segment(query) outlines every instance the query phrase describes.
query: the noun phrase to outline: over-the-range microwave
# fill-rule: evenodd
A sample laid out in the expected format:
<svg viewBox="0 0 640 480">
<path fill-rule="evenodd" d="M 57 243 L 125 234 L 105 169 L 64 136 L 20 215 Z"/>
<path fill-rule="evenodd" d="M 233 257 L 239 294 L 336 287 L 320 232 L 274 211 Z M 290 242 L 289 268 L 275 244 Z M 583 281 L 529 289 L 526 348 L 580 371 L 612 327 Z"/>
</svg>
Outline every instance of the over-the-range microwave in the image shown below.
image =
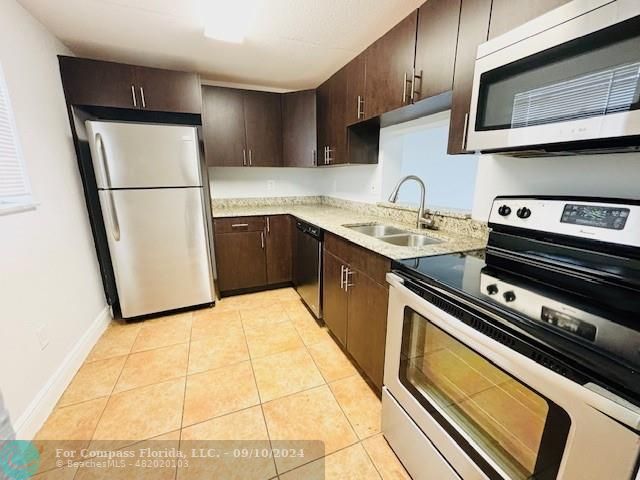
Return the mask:
<svg viewBox="0 0 640 480">
<path fill-rule="evenodd" d="M 514 155 L 531 156 L 548 154 L 640 150 L 640 0 L 574 0 L 479 46 L 476 58 L 471 106 L 469 114 L 466 149 L 472 151 L 495 152 L 509 152 Z"/>
</svg>

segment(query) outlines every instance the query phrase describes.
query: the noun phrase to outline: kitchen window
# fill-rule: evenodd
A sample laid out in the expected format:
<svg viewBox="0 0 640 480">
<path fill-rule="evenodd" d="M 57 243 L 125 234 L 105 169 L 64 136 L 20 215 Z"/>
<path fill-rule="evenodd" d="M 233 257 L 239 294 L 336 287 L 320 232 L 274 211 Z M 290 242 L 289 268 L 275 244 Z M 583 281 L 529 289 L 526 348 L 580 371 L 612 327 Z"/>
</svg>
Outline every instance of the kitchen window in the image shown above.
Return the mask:
<svg viewBox="0 0 640 480">
<path fill-rule="evenodd" d="M 19 142 L 8 90 L 1 64 L 0 67 L 0 215 L 11 213 L 33 208 L 34 204 L 21 149 Z"/>
</svg>

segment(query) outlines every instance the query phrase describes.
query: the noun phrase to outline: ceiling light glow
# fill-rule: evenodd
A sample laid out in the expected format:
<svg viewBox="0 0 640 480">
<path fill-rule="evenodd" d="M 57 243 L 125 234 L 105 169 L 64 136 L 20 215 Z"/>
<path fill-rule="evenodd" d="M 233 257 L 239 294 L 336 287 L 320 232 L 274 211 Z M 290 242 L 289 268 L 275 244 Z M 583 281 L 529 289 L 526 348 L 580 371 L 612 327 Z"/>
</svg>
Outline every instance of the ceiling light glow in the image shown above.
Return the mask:
<svg viewBox="0 0 640 480">
<path fill-rule="evenodd" d="M 259 0 L 202 0 L 201 5 L 201 9 L 204 20 L 204 35 L 209 38 L 232 43 L 242 43 L 249 32 L 256 15 Z"/>
</svg>

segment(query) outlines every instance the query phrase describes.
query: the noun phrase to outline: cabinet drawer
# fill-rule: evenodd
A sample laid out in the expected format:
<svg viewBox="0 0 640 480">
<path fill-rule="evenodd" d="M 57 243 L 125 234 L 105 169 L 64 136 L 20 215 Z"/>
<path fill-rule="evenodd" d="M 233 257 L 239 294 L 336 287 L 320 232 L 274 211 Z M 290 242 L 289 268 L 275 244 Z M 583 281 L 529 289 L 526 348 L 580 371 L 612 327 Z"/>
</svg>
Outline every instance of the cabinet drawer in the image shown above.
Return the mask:
<svg viewBox="0 0 640 480">
<path fill-rule="evenodd" d="M 220 218 L 214 219 L 214 229 L 216 234 L 232 233 L 264 230 L 265 226 L 265 221 L 264 217 L 232 217 L 228 218 Z"/>
<path fill-rule="evenodd" d="M 350 258 L 351 244 L 347 241 L 337 236 L 330 234 L 326 233 L 324 239 L 324 248 L 330 253 L 348 263 L 350 262 Z"/>
</svg>

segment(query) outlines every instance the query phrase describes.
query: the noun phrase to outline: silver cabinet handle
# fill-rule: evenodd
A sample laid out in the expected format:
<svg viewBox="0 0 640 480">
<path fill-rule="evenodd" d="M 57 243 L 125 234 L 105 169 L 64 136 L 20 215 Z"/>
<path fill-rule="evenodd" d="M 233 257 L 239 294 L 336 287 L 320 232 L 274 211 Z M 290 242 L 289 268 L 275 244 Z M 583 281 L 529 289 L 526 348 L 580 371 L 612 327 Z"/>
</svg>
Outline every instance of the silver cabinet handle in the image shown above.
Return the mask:
<svg viewBox="0 0 640 480">
<path fill-rule="evenodd" d="M 263 233 L 261 230 L 261 248 L 264 249 L 265 247 L 264 231 Z"/>
<path fill-rule="evenodd" d="M 267 233 L 270 233 L 270 217 L 266 217 L 266 223 Z"/>
<path fill-rule="evenodd" d="M 330 165 L 332 160 L 331 156 L 331 152 L 334 151 L 328 145 L 327 147 L 327 164 Z"/>
<path fill-rule="evenodd" d="M 347 266 L 345 269 L 345 292 L 348 292 L 349 287 L 353 287 L 354 285 L 353 283 L 349 283 L 350 281 L 350 276 L 354 274 L 354 271 L 350 270 Z"/>
<path fill-rule="evenodd" d="M 415 99 L 415 95 L 416 93 L 420 94 L 421 92 L 415 90 L 415 80 L 420 78 L 421 82 L 421 87 L 422 85 L 422 71 L 421 69 L 419 74 L 416 74 L 415 68 L 414 67 L 411 82 L 411 96 L 410 100 L 412 104 L 413 103 Z"/>
<path fill-rule="evenodd" d="M 252 149 L 249 149 L 249 166 L 252 166 Z"/>
<path fill-rule="evenodd" d="M 361 116 L 364 117 L 364 108 L 361 109 L 361 106 L 364 107 L 364 100 L 362 96 L 358 95 L 357 98 L 357 119 L 361 119 Z"/>
<path fill-rule="evenodd" d="M 329 147 L 325 146 L 324 147 L 324 155 L 323 162 L 325 166 L 328 163 L 327 158 L 327 148 Z"/>
<path fill-rule="evenodd" d="M 312 152 L 312 162 L 313 166 L 317 166 L 317 153 L 316 149 L 313 149 Z"/>
<path fill-rule="evenodd" d="M 109 207 L 112 226 L 111 233 L 113 238 L 116 242 L 120 241 L 121 236 L 120 227 L 114 200 L 113 199 L 113 191 L 108 191 Z"/>
<path fill-rule="evenodd" d="M 231 227 L 234 228 L 243 228 L 248 227 L 248 223 L 241 223 L 239 224 L 232 224 Z"/>
<path fill-rule="evenodd" d="M 345 266 L 343 265 L 341 265 L 341 276 L 340 285 L 340 289 L 344 290 L 345 278 Z"/>
<path fill-rule="evenodd" d="M 243 166 L 246 166 L 247 165 L 246 150 L 247 149 L 243 149 Z"/>
<path fill-rule="evenodd" d="M 403 87 L 402 104 L 405 104 L 406 102 L 407 88 L 407 84 L 408 80 L 406 70 L 404 73 L 403 83 Z"/>
<path fill-rule="evenodd" d="M 139 88 L 140 92 L 142 105 L 142 108 L 146 108 L 146 105 L 144 91 L 143 87 L 141 87 Z"/>
<path fill-rule="evenodd" d="M 131 85 L 131 89 L 133 105 L 135 107 L 137 107 L 137 102 L 135 90 L 135 86 L 133 85 Z"/>
<path fill-rule="evenodd" d="M 462 142 L 462 150 L 466 152 L 466 142 L 467 134 L 468 122 L 469 112 L 465 113 L 464 124 Z"/>
</svg>

